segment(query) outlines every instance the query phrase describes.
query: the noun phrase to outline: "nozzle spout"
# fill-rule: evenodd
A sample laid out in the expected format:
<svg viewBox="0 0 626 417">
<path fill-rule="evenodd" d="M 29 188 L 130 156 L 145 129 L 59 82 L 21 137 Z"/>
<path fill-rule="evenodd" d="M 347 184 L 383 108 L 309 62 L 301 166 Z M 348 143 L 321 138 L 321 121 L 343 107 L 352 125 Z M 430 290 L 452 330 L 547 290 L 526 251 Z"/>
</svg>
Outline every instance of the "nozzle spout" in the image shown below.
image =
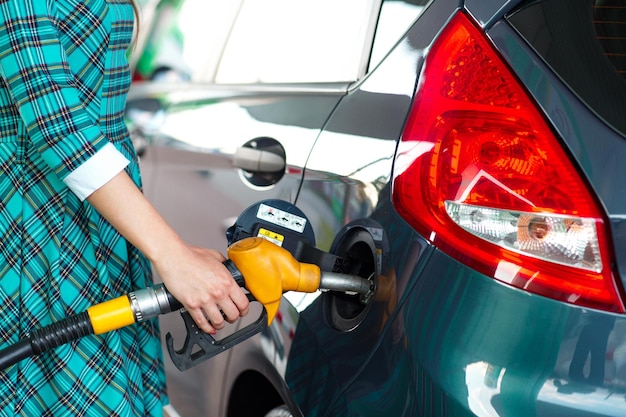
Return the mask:
<svg viewBox="0 0 626 417">
<path fill-rule="evenodd" d="M 351 292 L 360 294 L 362 303 L 367 303 L 375 291 L 375 287 L 373 277 L 367 278 L 359 277 L 361 276 L 322 271 L 320 279 L 320 290 L 329 290 L 347 292 Z"/>
</svg>

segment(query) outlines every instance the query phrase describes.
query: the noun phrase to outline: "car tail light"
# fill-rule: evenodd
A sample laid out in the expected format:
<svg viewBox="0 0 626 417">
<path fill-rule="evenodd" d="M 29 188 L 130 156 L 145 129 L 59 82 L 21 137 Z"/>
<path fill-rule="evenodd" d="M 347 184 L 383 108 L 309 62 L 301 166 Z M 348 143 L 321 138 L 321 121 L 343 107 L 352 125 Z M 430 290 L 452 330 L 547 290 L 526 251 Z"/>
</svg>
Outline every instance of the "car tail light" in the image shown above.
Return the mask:
<svg viewBox="0 0 626 417">
<path fill-rule="evenodd" d="M 625 312 L 612 274 L 608 238 L 602 215 L 595 200 L 538 109 L 479 28 L 461 11 L 450 22 L 429 51 L 417 89 L 416 98 L 401 139 L 394 167 L 393 200 L 398 211 L 414 228 L 432 241 L 434 245 L 463 263 L 491 277 L 531 292 L 578 305 L 618 312 Z"/>
</svg>

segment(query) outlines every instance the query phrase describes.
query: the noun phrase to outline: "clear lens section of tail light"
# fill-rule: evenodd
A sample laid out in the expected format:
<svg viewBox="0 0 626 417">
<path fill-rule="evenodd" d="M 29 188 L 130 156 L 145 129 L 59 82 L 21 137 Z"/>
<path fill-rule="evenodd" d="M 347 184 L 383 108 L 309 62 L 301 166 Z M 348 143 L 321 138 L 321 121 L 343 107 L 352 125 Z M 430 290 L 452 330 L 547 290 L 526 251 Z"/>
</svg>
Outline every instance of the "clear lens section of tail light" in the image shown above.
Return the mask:
<svg viewBox="0 0 626 417">
<path fill-rule="evenodd" d="M 497 209 L 475 206 L 449 201 L 445 201 L 446 211 L 452 220 L 466 231 L 480 238 L 509 250 L 548 261 L 596 272 L 602 272 L 602 265 L 595 222 L 589 219 L 565 216 Z"/>
<path fill-rule="evenodd" d="M 400 141 L 394 166 L 393 201 L 399 213 L 417 230 L 442 250 L 465 264 L 487 275 L 527 291 L 583 306 L 621 312 L 624 308 L 613 277 L 608 239 L 602 214 L 593 195 L 539 110 L 480 29 L 463 12 L 459 12 L 442 32 L 430 50 L 420 77 L 415 100 Z"/>
</svg>

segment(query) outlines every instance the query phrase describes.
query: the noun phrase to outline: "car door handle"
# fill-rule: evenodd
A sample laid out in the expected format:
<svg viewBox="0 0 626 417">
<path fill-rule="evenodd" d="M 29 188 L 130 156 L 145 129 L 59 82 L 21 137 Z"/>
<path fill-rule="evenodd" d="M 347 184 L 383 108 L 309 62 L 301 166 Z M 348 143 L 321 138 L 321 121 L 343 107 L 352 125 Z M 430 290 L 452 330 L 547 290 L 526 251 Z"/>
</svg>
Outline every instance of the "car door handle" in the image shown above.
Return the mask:
<svg viewBox="0 0 626 417">
<path fill-rule="evenodd" d="M 244 146 L 237 149 L 233 157 L 233 162 L 234 166 L 250 173 L 276 173 L 284 170 L 286 165 L 284 154 L 282 155 L 272 151 L 272 149 L 261 149 Z"/>
</svg>

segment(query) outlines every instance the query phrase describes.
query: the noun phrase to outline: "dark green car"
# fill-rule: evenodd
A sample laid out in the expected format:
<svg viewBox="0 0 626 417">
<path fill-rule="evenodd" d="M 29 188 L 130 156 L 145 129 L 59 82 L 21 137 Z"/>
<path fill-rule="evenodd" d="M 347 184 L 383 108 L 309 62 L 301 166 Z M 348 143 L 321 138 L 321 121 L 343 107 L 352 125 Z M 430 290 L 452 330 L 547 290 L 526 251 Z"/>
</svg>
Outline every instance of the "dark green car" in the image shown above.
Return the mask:
<svg viewBox="0 0 626 417">
<path fill-rule="evenodd" d="M 313 227 L 317 248 L 352 261 L 340 271 L 374 278 L 377 290 L 367 303 L 349 293 L 329 291 L 306 295 L 285 293 L 280 316 L 266 332 L 207 362 L 205 373 L 168 374 L 175 407 L 185 407 L 175 391 L 192 391 L 206 402 L 201 410 L 181 415 L 238 416 L 290 415 L 311 417 L 448 416 L 626 416 L 626 3 L 622 0 L 482 0 L 234 1 L 224 8 L 189 0 L 169 8 L 152 45 L 137 60 L 137 81 L 129 97 L 128 116 L 142 156 L 146 194 L 189 241 L 225 249 L 224 231 L 245 208 L 264 199 L 280 199 L 296 204 Z M 276 163 L 254 165 L 251 159 L 268 157 Z"/>
</svg>

